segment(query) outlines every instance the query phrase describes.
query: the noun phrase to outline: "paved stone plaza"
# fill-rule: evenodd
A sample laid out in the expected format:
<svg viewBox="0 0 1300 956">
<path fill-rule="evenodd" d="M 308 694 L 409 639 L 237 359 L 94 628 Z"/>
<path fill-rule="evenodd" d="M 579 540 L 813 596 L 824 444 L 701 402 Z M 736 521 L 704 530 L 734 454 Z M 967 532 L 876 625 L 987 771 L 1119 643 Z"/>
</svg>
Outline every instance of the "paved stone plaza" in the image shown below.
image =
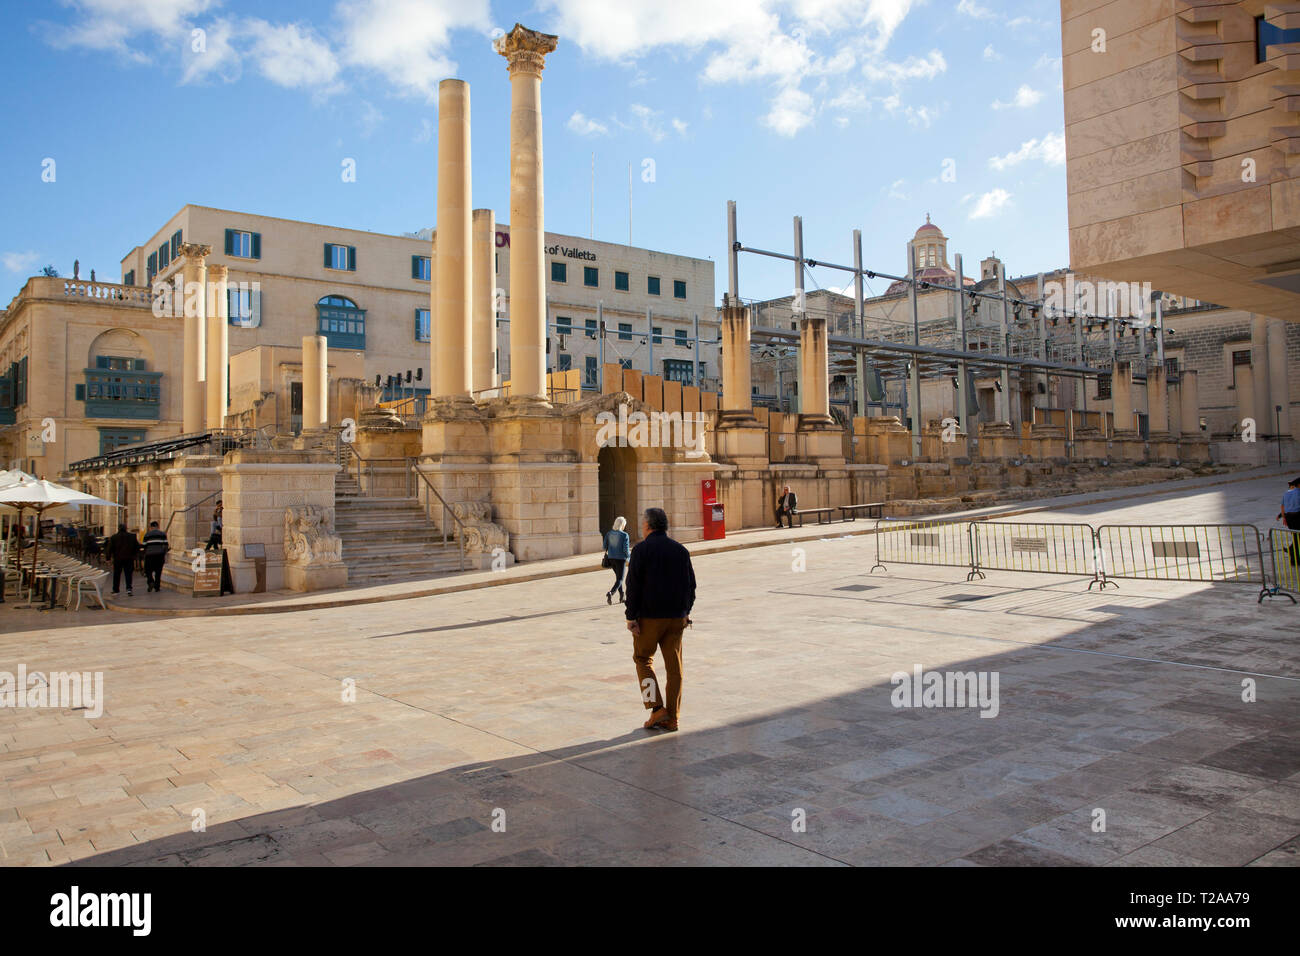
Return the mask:
<svg viewBox="0 0 1300 956">
<path fill-rule="evenodd" d="M 97 720 L 72 710 L 0 710 L 0 838 L 4 864 L 162 864 L 1295 865 L 1300 842 L 1300 611 L 1284 599 L 1257 604 L 1255 586 L 1128 581 L 1100 595 L 1081 578 L 996 572 L 967 584 L 964 569 L 896 565 L 873 575 L 874 541 L 838 524 L 805 542 L 806 572 L 794 572 L 790 532 L 760 532 L 772 545 L 696 556 L 700 593 L 686 641 L 685 700 L 680 733 L 647 734 L 620 609 L 603 603 L 609 572 L 585 573 L 406 600 L 250 616 L 165 618 L 122 613 L 0 610 L 0 669 L 103 671 L 106 708 Z M 1271 523 L 1283 482 L 1270 475 L 1040 513 L 1033 521 Z M 920 669 L 996 672 L 1000 680 L 997 717 L 984 719 L 977 708 L 894 708 L 890 675 Z M 1254 679 L 1258 701 L 1242 702 L 1242 679 Z M 345 679 L 355 680 L 355 702 L 343 703 Z M 206 817 L 206 832 L 191 832 L 196 809 Z"/>
</svg>

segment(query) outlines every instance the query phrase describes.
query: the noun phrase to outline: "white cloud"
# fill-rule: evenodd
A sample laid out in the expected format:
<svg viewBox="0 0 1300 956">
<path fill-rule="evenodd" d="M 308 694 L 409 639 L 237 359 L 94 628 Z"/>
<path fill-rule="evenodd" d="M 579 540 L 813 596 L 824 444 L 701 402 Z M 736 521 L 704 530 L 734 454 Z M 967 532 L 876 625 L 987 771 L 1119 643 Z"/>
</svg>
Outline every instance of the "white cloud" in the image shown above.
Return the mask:
<svg viewBox="0 0 1300 956">
<path fill-rule="evenodd" d="M 782 91 L 772 102 L 770 110 L 763 120 L 764 124 L 780 135 L 793 138 L 801 129 L 811 124 L 813 117 L 813 98 L 808 94 L 794 87 L 789 87 Z"/>
<path fill-rule="evenodd" d="M 608 126 L 587 117 L 582 113 L 575 111 L 570 117 L 566 124 L 569 130 L 579 135 L 587 136 L 604 135 L 608 133 Z"/>
<path fill-rule="evenodd" d="M 1048 133 L 1041 140 L 1037 138 L 1024 142 L 1019 149 L 1001 156 L 994 156 L 989 159 L 989 165 L 998 172 L 1029 160 L 1039 160 L 1051 166 L 1064 165 L 1066 156 L 1064 137 L 1062 133 Z"/>
<path fill-rule="evenodd" d="M 327 43 L 316 36 L 310 28 L 293 24 L 275 25 L 253 17 L 243 23 L 243 31 L 251 40 L 250 56 L 263 76 L 277 85 L 289 88 L 328 87 L 333 83 L 339 72 L 339 64 L 333 51 Z"/>
<path fill-rule="evenodd" d="M 906 60 L 900 62 L 884 61 L 869 61 L 864 64 L 862 71 L 864 76 L 874 82 L 888 82 L 897 88 L 907 80 L 922 79 L 933 79 L 947 70 L 947 63 L 942 53 L 934 48 L 924 57 L 909 56 Z"/>
<path fill-rule="evenodd" d="M 688 123 L 676 117 L 672 119 L 671 123 L 675 131 L 681 136 L 685 136 L 688 127 Z"/>
<path fill-rule="evenodd" d="M 481 40 L 486 54 L 489 44 L 486 33 L 490 26 L 487 0 L 342 0 L 336 8 L 344 34 L 342 46 L 345 62 L 380 73 L 403 93 L 422 96 L 432 102 L 436 97 L 438 81 L 455 73 L 457 65 L 450 57 L 450 35 L 453 30 L 474 29 L 485 33 Z"/>
<path fill-rule="evenodd" d="M 203 34 L 199 37 L 192 36 L 181 44 L 182 75 L 179 82 L 183 85 L 213 79 L 231 82 L 238 80 L 242 71 L 240 57 L 233 43 L 238 27 L 228 19 L 220 18 L 203 27 Z"/>
<path fill-rule="evenodd" d="M 24 252 L 7 252 L 0 254 L 0 262 L 8 272 L 28 274 L 34 267 L 39 260 L 39 253 L 32 251 Z"/>
<path fill-rule="evenodd" d="M 434 129 L 433 123 L 428 118 L 422 118 L 420 127 L 415 134 L 412 141 L 416 143 L 430 142 L 432 138 Z"/>
<path fill-rule="evenodd" d="M 983 58 L 987 61 L 997 61 L 1002 59 L 1002 56 L 996 52 L 992 44 L 987 44 L 983 51 Z"/>
<path fill-rule="evenodd" d="M 1007 206 L 1012 195 L 1002 188 L 995 188 L 979 197 L 969 215 L 970 220 L 991 218 Z"/>
<path fill-rule="evenodd" d="M 905 200 L 909 198 L 902 188 L 905 184 L 906 180 L 900 178 L 891 183 L 887 190 L 887 198 Z"/>
<path fill-rule="evenodd" d="M 974 0 L 959 0 L 956 10 L 960 13 L 978 19 L 993 19 L 995 15 L 992 10 L 982 6 Z"/>
<path fill-rule="evenodd" d="M 1043 93 L 1032 88 L 1024 83 L 1017 90 L 1016 94 L 1011 102 L 1004 102 L 996 99 L 992 104 L 992 109 L 999 110 L 1013 108 L 1023 109 L 1032 107 L 1042 100 Z"/>
<path fill-rule="evenodd" d="M 144 35 L 165 41 L 162 45 L 179 52 L 179 41 L 189 41 L 190 22 L 193 17 L 216 5 L 215 0 L 65 0 L 64 5 L 72 8 L 74 15 L 70 21 L 58 24 L 43 22 L 37 26 L 55 48 L 82 48 L 115 52 L 137 62 L 150 62 L 150 55 L 134 47 L 133 41 Z"/>
</svg>

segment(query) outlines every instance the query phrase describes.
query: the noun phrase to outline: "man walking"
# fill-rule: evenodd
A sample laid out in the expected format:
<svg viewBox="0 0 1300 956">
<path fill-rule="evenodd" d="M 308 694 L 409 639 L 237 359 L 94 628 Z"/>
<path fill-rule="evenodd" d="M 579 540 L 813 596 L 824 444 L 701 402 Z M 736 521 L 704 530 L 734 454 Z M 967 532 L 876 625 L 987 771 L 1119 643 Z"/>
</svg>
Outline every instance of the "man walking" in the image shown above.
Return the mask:
<svg viewBox="0 0 1300 956">
<path fill-rule="evenodd" d="M 128 531 L 124 523 L 119 525 L 118 532 L 109 539 L 108 549 L 113 561 L 113 594 L 118 594 L 120 579 L 124 571 L 127 595 L 131 596 L 133 592 L 132 588 L 134 564 L 140 545 L 136 536 Z"/>
<path fill-rule="evenodd" d="M 1289 529 L 1300 532 L 1300 476 L 1291 480 L 1288 484 L 1288 489 L 1283 496 L 1279 513 L 1277 517 Z M 1298 542 L 1294 537 L 1288 549 L 1290 564 L 1295 565 L 1300 564 L 1300 548 L 1297 547 Z"/>
<path fill-rule="evenodd" d="M 158 521 L 153 521 L 145 535 L 143 541 L 145 555 L 145 569 L 148 591 L 153 592 L 161 592 L 161 575 L 169 545 L 165 533 L 160 529 Z"/>
<path fill-rule="evenodd" d="M 789 485 L 785 485 L 782 494 L 777 498 L 776 513 L 776 528 L 782 528 L 782 517 L 784 516 L 787 527 L 792 528 L 792 518 L 797 509 L 797 497 Z"/>
<path fill-rule="evenodd" d="M 682 638 L 685 627 L 692 625 L 689 617 L 695 598 L 696 583 L 688 549 L 667 536 L 668 520 L 663 508 L 650 508 L 643 514 L 642 539 L 632 550 L 627 572 L 625 617 L 634 641 L 634 662 L 645 708 L 652 712 L 643 727 L 677 731 L 682 693 Z M 662 691 L 652 665 L 656 649 L 661 651 L 667 675 L 667 687 Z"/>
</svg>

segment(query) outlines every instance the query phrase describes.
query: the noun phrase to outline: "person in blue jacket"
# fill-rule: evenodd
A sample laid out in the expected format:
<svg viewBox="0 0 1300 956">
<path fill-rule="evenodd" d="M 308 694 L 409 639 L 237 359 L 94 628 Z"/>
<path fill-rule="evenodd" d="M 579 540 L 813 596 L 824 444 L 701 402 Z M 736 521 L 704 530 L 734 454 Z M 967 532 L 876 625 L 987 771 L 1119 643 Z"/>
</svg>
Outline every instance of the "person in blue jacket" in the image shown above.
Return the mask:
<svg viewBox="0 0 1300 956">
<path fill-rule="evenodd" d="M 624 582 L 625 569 L 630 555 L 630 538 L 625 530 L 626 522 L 625 517 L 619 516 L 614 520 L 612 529 L 604 534 L 605 565 L 613 570 L 615 577 L 615 583 L 606 594 L 607 604 L 612 604 L 613 595 L 617 591 L 621 603 L 625 603 Z"/>
</svg>

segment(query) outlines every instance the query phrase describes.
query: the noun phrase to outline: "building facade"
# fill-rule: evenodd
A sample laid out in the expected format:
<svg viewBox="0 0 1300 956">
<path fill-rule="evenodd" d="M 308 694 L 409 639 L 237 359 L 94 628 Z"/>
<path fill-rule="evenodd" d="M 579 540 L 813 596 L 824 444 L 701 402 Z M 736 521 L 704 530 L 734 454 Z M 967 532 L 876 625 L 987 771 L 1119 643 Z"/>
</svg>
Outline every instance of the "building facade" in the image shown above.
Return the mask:
<svg viewBox="0 0 1300 956">
<path fill-rule="evenodd" d="M 0 463 L 53 477 L 71 463 L 124 445 L 182 433 L 185 246 L 207 246 L 206 267 L 226 267 L 229 373 L 226 425 L 287 434 L 300 430 L 303 404 L 302 339 L 321 334 L 328 342 L 328 418 L 333 424 L 365 403 L 428 395 L 433 350 L 431 313 L 435 282 L 432 232 L 396 236 L 187 204 L 122 260 L 119 284 L 34 276 L 0 316 Z M 602 361 L 716 388 L 718 343 L 712 261 L 547 233 L 548 371 L 582 370 L 582 389 L 599 393 Z M 492 236 L 498 341 L 494 353 L 496 385 L 509 380 L 509 225 L 501 224 Z M 597 311 L 604 312 L 606 336 L 597 335 Z M 700 327 L 697 370 L 696 316 Z"/>
</svg>

